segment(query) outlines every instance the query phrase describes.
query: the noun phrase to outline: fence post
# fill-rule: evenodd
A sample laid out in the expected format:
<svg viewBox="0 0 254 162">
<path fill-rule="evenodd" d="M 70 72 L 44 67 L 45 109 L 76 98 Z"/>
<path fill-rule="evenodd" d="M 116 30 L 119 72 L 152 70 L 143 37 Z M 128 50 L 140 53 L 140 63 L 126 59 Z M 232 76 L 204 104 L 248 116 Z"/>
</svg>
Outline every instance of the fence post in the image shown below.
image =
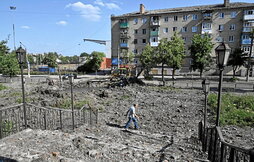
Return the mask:
<svg viewBox="0 0 254 162">
<path fill-rule="evenodd" d="M 85 125 L 85 107 L 83 110 L 83 115 L 84 123 Z"/>
<path fill-rule="evenodd" d="M 96 126 L 98 123 L 98 108 L 96 111 Z"/>
<path fill-rule="evenodd" d="M 60 110 L 59 109 L 60 113 L 60 128 L 62 131 L 62 111 Z"/>
<path fill-rule="evenodd" d="M 92 109 L 90 107 L 90 125 L 92 125 Z"/>
<path fill-rule="evenodd" d="M 254 160 L 254 148 L 252 148 L 249 153 L 250 155 L 250 162 L 253 162 Z"/>
<path fill-rule="evenodd" d="M 46 109 L 44 112 L 44 128 L 46 131 L 47 127 L 47 122 L 46 119 L 47 121 L 46 116 Z"/>
<path fill-rule="evenodd" d="M 200 121 L 199 124 L 198 130 L 199 140 L 202 141 L 203 141 L 202 138 L 202 129 L 203 131 L 202 126 L 202 121 Z"/>
<path fill-rule="evenodd" d="M 211 160 L 212 158 L 212 153 L 213 145 L 212 147 L 213 141 L 213 130 L 215 129 L 211 129 L 210 138 L 208 150 L 208 160 Z"/>
<path fill-rule="evenodd" d="M 2 111 L 0 111 L 0 139 L 3 138 L 2 135 Z"/>
<path fill-rule="evenodd" d="M 229 162 L 234 162 L 235 160 L 235 149 L 233 148 L 232 147 L 230 151 Z"/>
</svg>

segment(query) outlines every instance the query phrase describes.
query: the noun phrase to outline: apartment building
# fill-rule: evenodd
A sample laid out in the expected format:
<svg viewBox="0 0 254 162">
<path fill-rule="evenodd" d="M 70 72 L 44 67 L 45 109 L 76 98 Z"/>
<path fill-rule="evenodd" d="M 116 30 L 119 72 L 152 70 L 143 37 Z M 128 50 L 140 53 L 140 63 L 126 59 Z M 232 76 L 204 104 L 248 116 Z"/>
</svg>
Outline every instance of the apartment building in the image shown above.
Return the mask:
<svg viewBox="0 0 254 162">
<path fill-rule="evenodd" d="M 234 3 L 230 3 L 229 0 L 224 0 L 223 4 L 208 5 L 177 8 L 153 10 L 146 11 L 145 6 L 141 3 L 139 12 L 128 13 L 118 16 L 111 15 L 112 51 L 112 68 L 115 68 L 122 63 L 125 53 L 130 52 L 134 53 L 136 66 L 138 66 L 139 62 L 138 58 L 145 46 L 148 44 L 153 47 L 157 46 L 162 38 L 170 39 L 175 32 L 179 33 L 185 42 L 186 48 L 186 57 L 183 62 L 183 67 L 180 71 L 188 73 L 191 62 L 191 60 L 188 48 L 191 44 L 191 40 L 194 34 L 203 34 L 208 33 L 211 38 L 213 43 L 215 44 L 211 54 L 215 58 L 215 52 L 214 50 L 221 41 L 227 43 L 232 50 L 241 47 L 246 53 L 250 53 L 251 47 L 251 31 L 254 26 L 254 3 L 244 3 L 238 2 Z M 158 69 L 154 71 L 154 73 L 160 73 Z M 254 57 L 254 48 L 252 48 L 252 53 Z M 166 73 L 171 74 L 167 70 Z"/>
</svg>

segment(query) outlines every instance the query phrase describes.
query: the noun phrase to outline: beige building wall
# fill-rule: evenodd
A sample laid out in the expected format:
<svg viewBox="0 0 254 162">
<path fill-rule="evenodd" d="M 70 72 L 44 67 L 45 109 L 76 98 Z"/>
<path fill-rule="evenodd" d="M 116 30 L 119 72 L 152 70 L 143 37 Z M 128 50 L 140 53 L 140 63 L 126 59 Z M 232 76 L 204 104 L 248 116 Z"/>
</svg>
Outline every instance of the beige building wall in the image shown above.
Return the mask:
<svg viewBox="0 0 254 162">
<path fill-rule="evenodd" d="M 242 39 L 244 18 L 244 12 L 247 10 L 253 10 L 253 18 L 254 16 L 254 4 L 244 4 L 244 6 L 238 5 L 240 6 L 234 5 L 227 7 L 220 6 L 216 8 L 216 6 L 212 9 L 208 7 L 204 6 L 199 6 L 193 9 L 186 7 L 185 10 L 187 11 L 178 12 L 177 9 L 171 9 L 159 11 L 158 12 L 154 11 L 143 12 L 143 14 L 135 13 L 131 14 L 127 14 L 123 16 L 111 16 L 112 26 L 112 59 L 118 57 L 118 52 L 120 59 L 123 55 L 123 50 L 128 50 L 128 52 L 134 52 L 138 61 L 138 57 L 144 48 L 146 44 L 152 44 L 150 39 L 151 37 L 151 32 L 153 27 L 158 27 L 158 40 L 165 38 L 170 39 L 175 32 L 179 33 L 185 41 L 186 53 L 186 57 L 183 62 L 183 72 L 189 71 L 191 60 L 188 48 L 191 44 L 191 40 L 194 34 L 203 34 L 207 31 L 210 35 L 215 46 L 214 47 L 211 54 L 215 58 L 215 49 L 222 41 L 228 44 L 231 49 L 240 48 L 244 45 L 241 44 Z M 121 42 L 120 33 L 122 29 L 120 29 L 120 19 L 125 19 L 128 23 L 127 33 L 128 37 L 126 39 L 128 44 L 128 48 L 123 48 L 119 47 L 119 42 Z M 158 16 L 159 20 L 159 26 L 151 26 L 151 20 L 153 16 Z M 211 27 L 209 30 L 203 28 L 205 23 L 208 27 L 210 23 Z M 146 34 L 143 34 L 142 30 L 146 30 Z M 143 23 L 144 18 L 147 20 L 146 23 Z M 204 16 L 205 12 L 208 16 Z M 180 7 L 179 10 L 183 10 Z M 174 32 L 172 29 L 176 29 Z M 196 8 L 200 8 L 199 10 Z"/>
</svg>

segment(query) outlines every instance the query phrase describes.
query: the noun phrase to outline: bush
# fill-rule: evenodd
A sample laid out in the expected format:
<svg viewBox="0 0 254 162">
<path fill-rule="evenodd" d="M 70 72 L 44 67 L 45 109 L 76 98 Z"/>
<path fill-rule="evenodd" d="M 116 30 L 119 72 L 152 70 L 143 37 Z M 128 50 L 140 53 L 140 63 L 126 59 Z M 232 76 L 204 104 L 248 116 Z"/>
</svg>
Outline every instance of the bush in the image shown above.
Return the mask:
<svg viewBox="0 0 254 162">
<path fill-rule="evenodd" d="M 241 80 L 239 78 L 235 77 L 231 78 L 230 77 L 229 82 L 235 82 Z"/>
<path fill-rule="evenodd" d="M 246 126 L 250 126 L 254 127 L 254 96 L 247 95 L 245 96 L 237 96 L 229 94 L 223 94 L 222 96 L 220 120 L 221 125 L 231 125 Z M 208 105 L 210 106 L 211 110 L 211 111 L 215 113 L 217 109 L 217 95 L 215 94 L 210 94 L 208 97 Z"/>
<path fill-rule="evenodd" d="M 0 85 L 0 91 L 6 89 L 7 89 L 7 87 L 1 84 Z"/>
</svg>

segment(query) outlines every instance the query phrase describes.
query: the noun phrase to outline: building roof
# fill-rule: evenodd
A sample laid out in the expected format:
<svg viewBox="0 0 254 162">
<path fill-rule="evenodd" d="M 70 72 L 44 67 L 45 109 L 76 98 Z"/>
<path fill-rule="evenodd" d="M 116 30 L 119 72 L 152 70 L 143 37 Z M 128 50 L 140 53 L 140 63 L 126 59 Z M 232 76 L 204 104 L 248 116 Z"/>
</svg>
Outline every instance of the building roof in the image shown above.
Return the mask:
<svg viewBox="0 0 254 162">
<path fill-rule="evenodd" d="M 254 7 L 254 3 L 249 3 L 237 2 L 235 3 L 229 3 L 228 6 L 225 7 L 224 4 L 207 5 L 197 6 L 185 7 L 173 8 L 165 9 L 151 10 L 145 11 L 145 13 L 144 14 L 140 14 L 140 12 L 134 12 L 121 15 L 117 16 L 111 16 L 114 17 L 125 17 L 132 16 L 149 15 L 153 15 L 167 13 L 175 13 L 184 12 L 201 11 L 209 11 L 225 9 L 243 8 Z"/>
</svg>

